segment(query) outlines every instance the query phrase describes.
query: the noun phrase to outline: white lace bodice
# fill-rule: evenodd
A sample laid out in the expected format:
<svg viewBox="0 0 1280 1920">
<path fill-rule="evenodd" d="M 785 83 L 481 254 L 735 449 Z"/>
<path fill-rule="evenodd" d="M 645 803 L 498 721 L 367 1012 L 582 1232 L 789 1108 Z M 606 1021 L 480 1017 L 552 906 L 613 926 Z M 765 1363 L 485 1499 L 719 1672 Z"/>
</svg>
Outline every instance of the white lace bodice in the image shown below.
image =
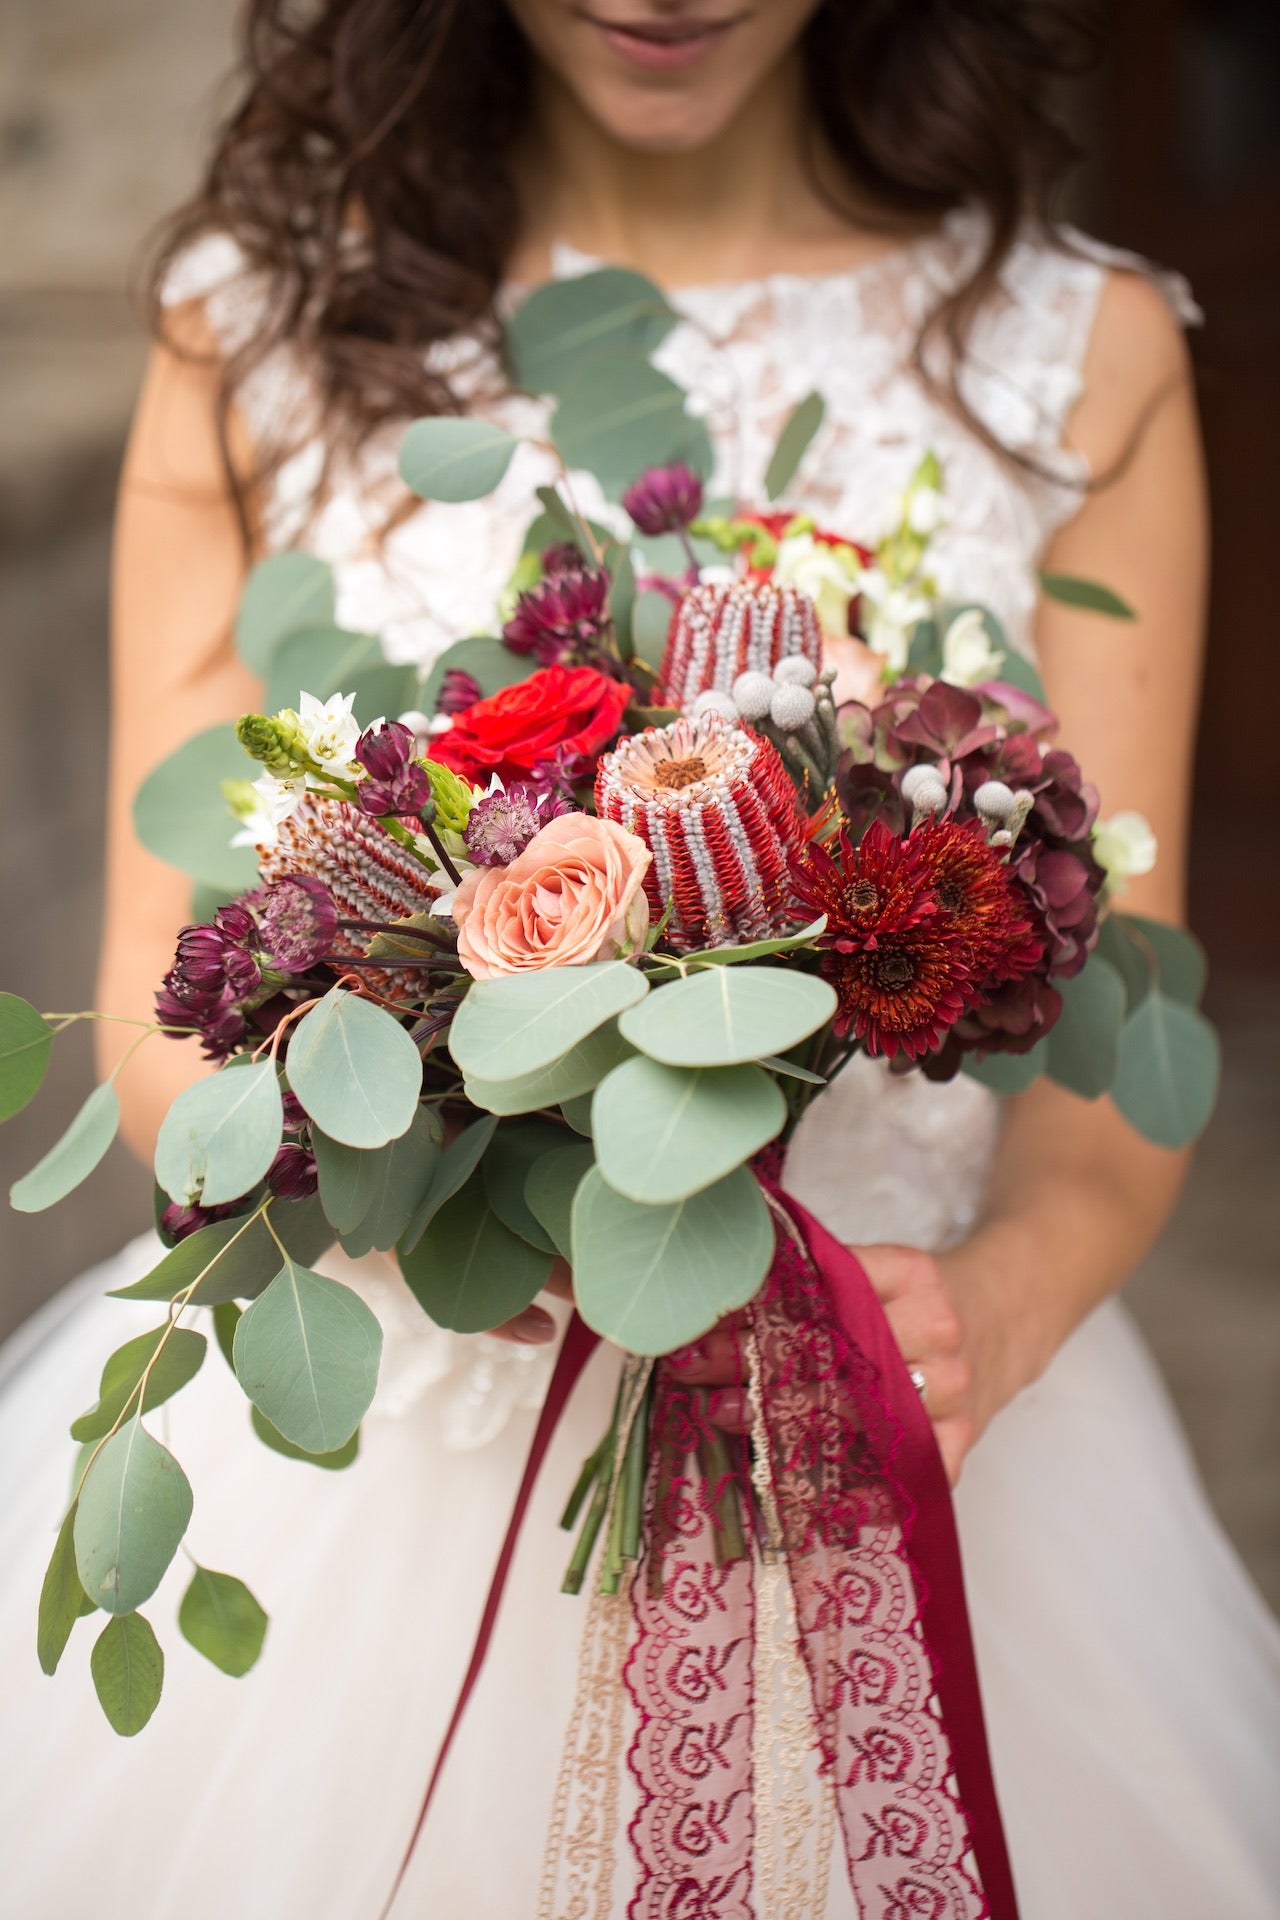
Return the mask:
<svg viewBox="0 0 1280 1920">
<path fill-rule="evenodd" d="M 911 347 L 936 300 L 967 275 L 983 244 L 983 216 L 968 210 L 951 215 L 937 232 L 854 270 L 681 289 L 671 300 L 683 317 L 655 356 L 707 420 L 717 457 L 712 493 L 762 502 L 764 471 L 781 425 L 794 404 L 815 388 L 826 397 L 827 415 L 796 480 L 793 498 L 830 526 L 870 541 L 924 451 L 940 457 L 951 516 L 934 543 L 935 568 L 947 597 L 981 600 L 1001 616 L 1013 646 L 1030 653 L 1037 567 L 1050 537 L 1079 505 L 1083 459 L 1063 446 L 1065 424 L 1081 389 L 1085 351 L 1108 266 L 1145 264 L 1073 233 L 1069 251 L 1026 236 L 1015 245 L 972 335 L 963 378 L 964 397 L 1001 443 L 1033 457 L 1038 472 L 1001 460 L 932 394 L 911 367 Z M 534 510 L 534 488 L 555 478 L 549 454 L 522 445 L 496 494 L 481 502 L 422 505 L 378 544 L 388 505 L 404 501 L 396 470 L 398 433 L 380 434 L 314 517 L 310 508 L 324 450 L 306 368 L 284 347 L 256 368 L 239 400 L 250 433 L 273 434 L 287 422 L 300 448 L 278 471 L 266 510 L 267 546 L 303 545 L 334 565 L 339 623 L 379 634 L 393 659 L 427 665 L 453 639 L 493 629 L 494 608 Z M 810 1108 L 790 1150 L 787 1184 L 848 1242 L 902 1241 L 935 1249 L 961 1238 L 975 1217 L 995 1137 L 998 1102 L 967 1077 L 939 1087 L 916 1075 L 894 1077 L 861 1057 Z M 436 1334 L 406 1299 L 400 1314 L 384 1278 L 378 1310 L 389 1324 L 388 1361 L 401 1385 L 387 1397 L 390 1407 L 448 1375 L 446 1418 L 453 1445 L 481 1444 L 542 1382 L 528 1352 Z M 230 238 L 212 237 L 192 248 L 172 270 L 168 299 L 204 298 L 213 331 L 230 348 L 245 335 L 263 297 Z M 470 342 L 438 349 L 463 392 L 491 392 L 495 368 Z M 515 431 L 545 436 L 548 404 L 509 394 L 484 408 Z M 611 512 L 590 475 L 571 477 L 578 507 L 606 521 Z M 1199 318 L 1183 281 L 1152 273 L 1182 321 Z M 567 276 L 600 263 L 561 247 L 554 270 Z"/>
</svg>

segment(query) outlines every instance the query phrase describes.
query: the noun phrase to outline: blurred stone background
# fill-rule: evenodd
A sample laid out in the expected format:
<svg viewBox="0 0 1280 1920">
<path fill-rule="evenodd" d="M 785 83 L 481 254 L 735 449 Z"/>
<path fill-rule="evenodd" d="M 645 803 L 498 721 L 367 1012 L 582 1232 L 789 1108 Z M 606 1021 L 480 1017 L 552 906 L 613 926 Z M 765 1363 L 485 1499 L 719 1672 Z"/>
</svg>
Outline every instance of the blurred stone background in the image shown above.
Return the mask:
<svg viewBox="0 0 1280 1920">
<path fill-rule="evenodd" d="M 1095 230 L 1188 268 L 1210 316 L 1199 356 L 1220 540 L 1192 913 L 1215 961 L 1209 1010 L 1222 1026 L 1227 1060 L 1222 1102 L 1172 1226 L 1127 1292 L 1176 1396 L 1216 1506 L 1273 1603 L 1280 1606 L 1280 1028 L 1273 842 L 1262 841 L 1248 779 L 1274 780 L 1274 754 L 1260 731 L 1251 751 L 1237 690 L 1276 673 L 1276 654 L 1256 614 L 1275 597 L 1261 573 L 1274 541 L 1260 521 L 1271 496 L 1253 452 L 1270 448 L 1280 347 L 1280 132 L 1274 112 L 1280 69 L 1279 13 L 1265 0 L 1156 1 L 1119 12 L 1116 42 L 1105 76 L 1078 104 L 1094 153 L 1076 216 Z M 0 766 L 0 983 L 53 1011 L 90 1003 L 97 938 L 106 709 L 107 591 L 112 490 L 146 346 L 125 294 L 126 270 L 148 228 L 192 183 L 231 48 L 233 0 L 0 0 L 0 708 L 5 730 Z M 0 1215 L 0 1335 L 67 1281 L 148 1223 L 150 1179 L 118 1146 L 83 1190 L 46 1216 Z M 4 1189 L 52 1143 L 92 1083 L 87 1032 L 60 1039 L 46 1089 L 26 1120 L 0 1132 L 0 1184 Z"/>
</svg>

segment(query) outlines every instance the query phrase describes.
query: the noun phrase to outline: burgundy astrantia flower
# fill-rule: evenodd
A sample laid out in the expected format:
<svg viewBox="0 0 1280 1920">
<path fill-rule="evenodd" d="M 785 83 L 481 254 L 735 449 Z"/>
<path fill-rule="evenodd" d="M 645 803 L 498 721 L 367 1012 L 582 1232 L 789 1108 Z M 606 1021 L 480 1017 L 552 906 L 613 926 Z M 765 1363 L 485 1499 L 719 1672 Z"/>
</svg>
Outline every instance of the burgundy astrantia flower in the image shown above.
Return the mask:
<svg viewBox="0 0 1280 1920">
<path fill-rule="evenodd" d="M 300 1200 L 314 1194 L 318 1189 L 318 1176 L 315 1156 L 310 1150 L 296 1143 L 285 1143 L 278 1149 L 266 1176 L 267 1185 L 275 1196 L 283 1200 Z"/>
<path fill-rule="evenodd" d="M 482 697 L 482 689 L 479 683 L 471 674 L 460 668 L 454 667 L 445 670 L 436 702 L 436 712 L 450 716 L 464 711 Z"/>
<path fill-rule="evenodd" d="M 174 963 L 156 997 L 157 1017 L 163 1026 L 180 1034 L 199 1033 L 206 1056 L 215 1061 L 227 1058 L 248 1031 L 243 1008 L 260 990 L 263 974 L 251 948 L 258 944 L 258 929 L 254 914 L 240 902 L 220 908 L 211 924 L 184 927 L 179 934 Z"/>
<path fill-rule="evenodd" d="M 587 566 L 578 555 L 574 564 L 549 573 L 538 586 L 520 595 L 513 615 L 503 628 L 503 641 L 513 652 L 535 655 L 541 666 L 588 664 L 598 659 L 610 622 L 608 604 L 609 576 L 604 570 Z"/>
<path fill-rule="evenodd" d="M 880 822 L 874 822 L 857 848 L 844 831 L 825 846 L 814 842 L 792 868 L 794 892 L 811 911 L 827 914 L 828 925 L 816 944 L 825 949 L 822 967 L 839 996 L 834 1029 L 842 1037 L 852 1031 L 870 1053 L 892 1058 L 900 1051 L 913 1060 L 937 1048 L 967 1005 L 969 979 L 963 940 L 950 918 L 937 910 L 926 862 L 911 841 L 896 836 Z"/>
<path fill-rule="evenodd" d="M 337 930 L 338 910 L 329 891 L 319 879 L 307 874 L 291 874 L 271 884 L 261 911 L 260 936 L 263 949 L 279 967 L 290 973 L 303 973 L 328 956 Z"/>
<path fill-rule="evenodd" d="M 412 731 L 400 722 L 383 720 L 361 734 L 355 748 L 355 757 L 368 776 L 356 788 L 356 799 L 362 811 L 373 816 L 416 815 L 432 797 L 429 777 L 417 759 L 417 740 Z"/>
<path fill-rule="evenodd" d="M 703 488 L 701 479 L 681 462 L 669 466 L 646 470 L 622 495 L 622 505 L 639 532 L 648 536 L 684 531 L 702 510 Z"/>
<path fill-rule="evenodd" d="M 513 862 L 548 821 L 575 809 L 572 799 L 564 796 L 556 785 L 517 781 L 486 794 L 473 804 L 465 832 L 466 845 L 473 860 L 482 866 L 504 866 Z"/>
<path fill-rule="evenodd" d="M 185 1239 L 206 1226 L 231 1217 L 242 1209 L 243 1200 L 207 1207 L 171 1202 L 161 1211 L 160 1224 L 162 1232 L 176 1242 Z"/>
</svg>

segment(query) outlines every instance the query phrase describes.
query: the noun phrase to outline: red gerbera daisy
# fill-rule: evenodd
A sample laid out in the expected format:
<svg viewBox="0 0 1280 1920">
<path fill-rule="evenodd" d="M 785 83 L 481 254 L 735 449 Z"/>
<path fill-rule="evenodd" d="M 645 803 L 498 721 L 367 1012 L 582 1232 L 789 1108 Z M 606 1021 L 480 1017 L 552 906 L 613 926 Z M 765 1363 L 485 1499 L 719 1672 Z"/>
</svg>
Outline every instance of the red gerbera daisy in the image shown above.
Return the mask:
<svg viewBox="0 0 1280 1920">
<path fill-rule="evenodd" d="M 908 842 L 922 862 L 943 931 L 954 936 L 968 972 L 968 999 L 972 1005 L 1000 984 L 1024 977 L 1041 959 L 1044 944 L 1036 929 L 1027 895 L 1000 850 L 990 845 L 982 822 L 952 818 L 924 820 L 911 834 Z"/>
<path fill-rule="evenodd" d="M 913 1059 L 938 1047 L 968 1003 L 968 976 L 963 939 L 936 906 L 928 869 L 919 849 L 876 821 L 856 849 L 843 831 L 832 848 L 813 844 L 793 870 L 795 893 L 810 909 L 827 914 L 828 924 L 817 944 L 825 949 L 823 968 L 839 995 L 834 1027 L 842 1037 L 852 1029 L 870 1053 L 892 1058 L 900 1049 Z"/>
</svg>

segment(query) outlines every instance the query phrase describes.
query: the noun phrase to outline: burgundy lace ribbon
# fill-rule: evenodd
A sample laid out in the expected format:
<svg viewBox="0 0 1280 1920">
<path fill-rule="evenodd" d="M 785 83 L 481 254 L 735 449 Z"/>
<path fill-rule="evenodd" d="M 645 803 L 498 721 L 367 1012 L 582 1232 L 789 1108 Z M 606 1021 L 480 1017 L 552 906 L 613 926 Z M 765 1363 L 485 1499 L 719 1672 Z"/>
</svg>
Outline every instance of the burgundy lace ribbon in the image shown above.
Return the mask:
<svg viewBox="0 0 1280 1920">
<path fill-rule="evenodd" d="M 637 1723 L 628 1758 L 638 1800 L 628 1831 L 637 1871 L 628 1920 L 770 1920 L 753 1906 L 755 1574 L 761 1552 L 784 1561 L 793 1599 L 797 1644 L 812 1694 L 812 1729 L 827 1791 L 833 1793 L 851 1885 L 863 1920 L 1018 1920 L 1015 1896 L 991 1770 L 949 1490 L 930 1424 L 869 1279 L 855 1257 L 762 1173 L 762 1184 L 784 1222 L 772 1271 L 748 1313 L 758 1415 L 755 1470 L 746 1441 L 730 1443 L 707 1423 L 704 1397 L 661 1364 L 656 1372 L 644 1555 L 631 1581 L 632 1636 L 623 1676 Z M 389 1912 L 486 1653 L 527 1502 L 557 1423 L 596 1340 L 575 1315 L 556 1364 L 459 1696 L 385 1914 Z M 746 1529 L 740 1542 L 725 1523 L 731 1493 Z"/>
</svg>

